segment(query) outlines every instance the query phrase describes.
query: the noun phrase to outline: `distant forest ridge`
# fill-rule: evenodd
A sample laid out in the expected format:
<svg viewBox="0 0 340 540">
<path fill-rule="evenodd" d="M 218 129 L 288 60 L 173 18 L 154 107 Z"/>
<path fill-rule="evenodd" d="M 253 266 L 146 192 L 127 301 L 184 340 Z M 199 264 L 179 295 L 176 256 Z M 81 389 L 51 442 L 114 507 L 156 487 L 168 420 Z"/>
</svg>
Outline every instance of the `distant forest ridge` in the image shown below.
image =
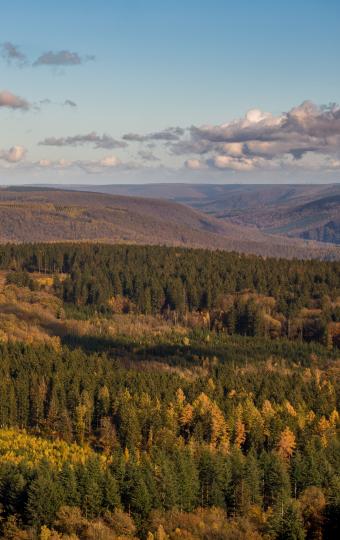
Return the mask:
<svg viewBox="0 0 340 540">
<path fill-rule="evenodd" d="M 71 191 L 56 189 L 18 187 L 13 188 L 0 189 L 0 242 L 27 242 L 86 241 L 109 243 L 144 244 L 178 246 L 215 249 L 289 258 L 315 258 L 335 260 L 340 258 L 340 248 L 333 241 L 335 237 L 328 226 L 329 243 L 297 237 L 290 230 L 288 236 L 284 234 L 281 229 L 288 226 L 284 220 L 280 221 L 280 230 L 270 230 L 270 227 L 278 227 L 278 222 L 266 224 L 265 229 L 261 230 L 261 223 L 242 223 L 252 211 L 246 209 L 234 216 L 226 216 L 224 211 L 207 208 L 208 202 L 200 208 L 188 200 L 179 202 L 157 198 L 157 192 L 152 199 L 139 196 L 113 195 L 102 193 Z M 265 215 L 265 208 L 259 213 Z M 307 212 L 317 213 L 312 209 Z M 219 200 L 223 207 L 223 199 Z"/>
<path fill-rule="evenodd" d="M 255 226 L 264 233 L 320 241 L 340 245 L 340 184 L 197 184 L 164 183 L 160 184 L 122 185 L 71 185 L 70 189 L 82 190 L 112 194 L 165 199 L 185 204 L 220 220 L 245 226 Z"/>
</svg>

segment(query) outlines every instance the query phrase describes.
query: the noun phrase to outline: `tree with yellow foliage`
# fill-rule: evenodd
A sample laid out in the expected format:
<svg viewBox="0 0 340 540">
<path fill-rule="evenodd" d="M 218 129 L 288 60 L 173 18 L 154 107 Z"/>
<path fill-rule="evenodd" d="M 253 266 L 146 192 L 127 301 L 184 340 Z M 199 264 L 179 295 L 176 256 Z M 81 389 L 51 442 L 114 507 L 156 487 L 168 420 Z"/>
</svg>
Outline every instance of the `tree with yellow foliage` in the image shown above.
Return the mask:
<svg viewBox="0 0 340 540">
<path fill-rule="evenodd" d="M 294 433 L 290 430 L 288 426 L 281 432 L 280 438 L 277 445 L 277 454 L 285 460 L 289 460 L 292 456 L 296 446 L 296 441 Z"/>
<path fill-rule="evenodd" d="M 335 432 L 334 428 L 334 424 L 332 424 L 330 420 L 327 420 L 325 416 L 322 416 L 318 422 L 316 429 L 321 441 L 321 443 L 323 447 L 327 447 L 329 443 L 330 439 L 331 439 Z"/>
<path fill-rule="evenodd" d="M 219 447 L 225 451 L 227 451 L 229 447 L 229 440 L 227 426 L 225 419 L 222 412 L 215 402 L 211 401 L 209 397 L 205 393 L 201 393 L 193 403 L 194 415 L 194 421 L 196 424 L 196 430 L 199 425 L 202 432 L 204 440 L 209 443 L 212 448 L 216 448 Z"/>
<path fill-rule="evenodd" d="M 246 439 L 246 433 L 245 426 L 241 419 L 239 417 L 236 421 L 235 428 L 235 444 L 237 448 L 241 448 L 244 443 Z"/>
</svg>

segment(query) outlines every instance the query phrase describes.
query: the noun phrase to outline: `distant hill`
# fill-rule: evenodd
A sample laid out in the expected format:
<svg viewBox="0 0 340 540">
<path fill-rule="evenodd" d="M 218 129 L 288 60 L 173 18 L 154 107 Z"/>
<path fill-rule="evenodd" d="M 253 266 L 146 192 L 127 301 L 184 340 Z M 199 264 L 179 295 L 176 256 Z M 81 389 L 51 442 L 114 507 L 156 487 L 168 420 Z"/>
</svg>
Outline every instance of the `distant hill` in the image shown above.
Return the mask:
<svg viewBox="0 0 340 540">
<path fill-rule="evenodd" d="M 98 192 L 144 197 L 156 197 L 183 203 L 204 212 L 221 220 L 248 226 L 255 226 L 265 233 L 328 242 L 340 245 L 340 184 L 312 185 L 203 185 L 180 184 L 146 184 L 140 185 L 78 186 L 72 186 L 76 189 L 85 189 Z"/>
<path fill-rule="evenodd" d="M 19 187 L 0 189 L 0 242 L 12 242 L 76 240 L 83 241 L 99 241 L 115 243 L 160 244 L 222 249 L 261 254 L 266 256 L 340 258 L 340 251 L 329 245 L 297 239 L 289 239 L 276 235 L 263 233 L 259 228 L 223 220 L 176 202 L 164 200 L 79 191 Z"/>
</svg>

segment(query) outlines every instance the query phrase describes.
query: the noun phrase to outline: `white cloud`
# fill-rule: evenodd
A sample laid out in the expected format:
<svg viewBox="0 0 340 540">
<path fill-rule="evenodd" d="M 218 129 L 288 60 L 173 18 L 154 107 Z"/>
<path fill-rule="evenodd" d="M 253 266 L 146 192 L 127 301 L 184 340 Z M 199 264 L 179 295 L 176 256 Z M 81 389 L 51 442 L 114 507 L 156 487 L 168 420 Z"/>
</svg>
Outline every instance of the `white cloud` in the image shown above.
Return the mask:
<svg viewBox="0 0 340 540">
<path fill-rule="evenodd" d="M 236 159 L 230 156 L 218 155 L 213 158 L 212 162 L 215 167 L 219 169 L 228 169 L 238 171 L 249 171 L 254 169 L 254 162 L 250 159 L 244 158 L 240 159 Z"/>
<path fill-rule="evenodd" d="M 25 156 L 27 151 L 26 150 L 23 146 L 18 145 L 12 147 L 8 150 L 7 151 L 3 150 L 0 150 L 0 159 L 5 161 L 9 163 L 16 163 L 22 161 Z"/>
<path fill-rule="evenodd" d="M 6 90 L 2 90 L 4 91 L 0 91 L 0 107 L 4 107 L 14 109 L 19 109 L 26 110 L 30 108 L 30 104 L 24 99 Z"/>
<path fill-rule="evenodd" d="M 235 142 L 233 143 L 227 143 L 223 144 L 223 151 L 227 154 L 233 156 L 242 156 L 244 152 L 244 147 L 243 143 Z"/>
<path fill-rule="evenodd" d="M 37 162 L 37 164 L 38 166 L 43 167 L 50 167 L 52 165 L 52 161 L 47 159 L 42 159 Z"/>
<path fill-rule="evenodd" d="M 325 164 L 325 160 L 315 158 L 323 155 L 329 163 L 336 163 L 340 158 L 340 109 L 335 103 L 327 106 L 319 106 L 309 101 L 305 101 L 299 106 L 293 108 L 286 113 L 276 115 L 256 109 L 249 110 L 243 118 L 218 125 L 191 126 L 189 137 L 171 143 L 169 147 L 172 154 L 177 155 L 188 155 L 190 160 L 194 160 L 196 155 L 205 156 L 205 161 L 209 166 L 220 169 L 229 169 L 243 171 L 252 170 L 256 168 L 264 168 L 271 169 L 285 166 L 312 169 Z"/>
<path fill-rule="evenodd" d="M 57 160 L 43 159 L 33 162 L 24 164 L 29 168 L 39 167 L 40 168 L 56 170 L 69 169 L 74 169 L 79 168 L 89 173 L 97 173 L 99 174 L 110 169 L 114 169 L 120 166 L 124 167 L 128 164 L 122 164 L 120 160 L 116 156 L 110 155 L 97 160 L 67 160 L 63 158 Z"/>
<path fill-rule="evenodd" d="M 245 118 L 248 123 L 251 124 L 255 123 L 255 124 L 263 121 L 272 118 L 272 115 L 269 113 L 265 113 L 263 112 L 259 109 L 250 109 L 246 114 Z"/>
<path fill-rule="evenodd" d="M 102 158 L 99 162 L 99 164 L 105 167 L 116 167 L 120 164 L 120 160 L 115 156 L 109 156 Z"/>
<path fill-rule="evenodd" d="M 205 167 L 205 165 L 201 160 L 195 159 L 189 159 L 185 161 L 185 167 L 188 169 L 195 170 L 199 170 Z"/>
<path fill-rule="evenodd" d="M 328 163 L 328 168 L 331 169 L 340 169 L 340 159 L 330 159 Z"/>
</svg>

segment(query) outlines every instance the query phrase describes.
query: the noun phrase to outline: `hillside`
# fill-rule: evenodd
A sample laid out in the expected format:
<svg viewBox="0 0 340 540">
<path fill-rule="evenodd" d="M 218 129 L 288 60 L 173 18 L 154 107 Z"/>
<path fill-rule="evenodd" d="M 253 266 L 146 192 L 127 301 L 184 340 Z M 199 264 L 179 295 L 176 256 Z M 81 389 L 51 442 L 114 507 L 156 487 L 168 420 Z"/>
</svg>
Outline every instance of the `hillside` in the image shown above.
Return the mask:
<svg viewBox="0 0 340 540">
<path fill-rule="evenodd" d="M 216 251 L 149 246 L 64 243 L 0 245 L 0 537 L 5 540 L 176 540 L 303 540 L 311 538 L 339 539 L 339 500 L 340 282 L 339 263 L 324 261 L 289 261 Z"/>
<path fill-rule="evenodd" d="M 159 246 L 143 246 L 78 243 L 65 243 L 4 245 L 0 247 L 0 264 L 3 287 L 0 291 L 0 340 L 10 333 L 12 339 L 22 339 L 48 343 L 52 335 L 62 339 L 70 333 L 79 336 L 102 333 L 96 321 L 91 324 L 76 324 L 67 318 L 77 317 L 82 306 L 85 318 L 95 311 L 105 314 L 143 314 L 169 317 L 171 309 L 179 315 L 185 315 L 183 321 L 187 324 L 192 314 L 194 326 L 201 323 L 219 329 L 226 328 L 231 334 L 260 335 L 264 337 L 312 340 L 330 344 L 339 340 L 340 286 L 339 262 L 266 259 L 222 251 L 197 250 Z M 120 323 L 119 316 L 104 330 L 107 337 L 115 335 Z M 157 322 L 158 330 L 164 331 Z M 55 347 L 60 342 L 53 340 Z"/>
<path fill-rule="evenodd" d="M 55 241 L 61 240 L 72 241 L 103 241 L 111 243 L 162 244 L 233 250 L 264 255 L 288 257 L 296 256 L 304 258 L 308 257 L 339 258 L 339 251 L 329 245 L 325 246 L 317 242 L 306 242 L 302 240 L 288 240 L 278 235 L 264 234 L 258 227 L 245 225 L 222 220 L 175 202 L 156 199 L 131 197 L 97 193 L 49 189 L 19 188 L 9 188 L 0 190 L 0 210 L 1 214 L 0 235 L 0 242 Z"/>
<path fill-rule="evenodd" d="M 296 237 L 340 244 L 340 184 L 312 185 L 202 185 L 178 184 L 148 184 L 146 185 L 130 185 L 86 186 L 86 189 L 114 194 L 139 196 L 144 197 L 158 197 L 183 203 L 220 219 L 242 225 L 258 227 L 262 232 L 290 237 Z M 76 189 L 84 189 L 84 186 L 72 186 Z"/>
</svg>

